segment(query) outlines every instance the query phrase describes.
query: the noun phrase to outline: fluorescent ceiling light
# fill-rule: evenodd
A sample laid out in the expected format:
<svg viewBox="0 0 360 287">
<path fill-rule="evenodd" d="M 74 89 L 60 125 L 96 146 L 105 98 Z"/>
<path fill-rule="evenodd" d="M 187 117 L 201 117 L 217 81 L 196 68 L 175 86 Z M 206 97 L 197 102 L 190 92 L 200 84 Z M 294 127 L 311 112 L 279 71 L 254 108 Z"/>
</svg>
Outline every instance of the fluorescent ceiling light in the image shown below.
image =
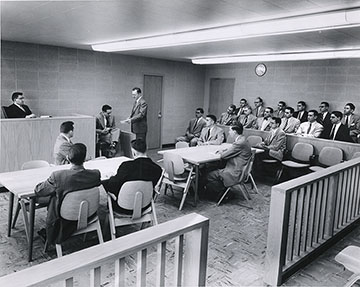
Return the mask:
<svg viewBox="0 0 360 287">
<path fill-rule="evenodd" d="M 310 14 L 306 15 L 289 17 L 246 23 L 196 30 L 160 35 L 156 35 L 140 38 L 127 39 L 105 43 L 93 44 L 92 49 L 96 51 L 101 51 L 110 52 L 157 48 L 184 45 L 230 40 L 282 34 L 288 34 L 340 28 L 360 26 L 360 8 L 355 9 L 342 10 L 336 11 Z"/>
<path fill-rule="evenodd" d="M 230 56 L 216 57 L 202 58 L 192 59 L 192 64 L 223 64 L 230 63 L 253 62 L 260 62 L 283 61 L 288 61 L 311 60 L 336 59 L 347 58 L 360 58 L 360 47 L 359 49 L 343 50 L 319 51 L 300 52 L 284 53 L 268 54 L 250 55 L 236 55 Z"/>
</svg>

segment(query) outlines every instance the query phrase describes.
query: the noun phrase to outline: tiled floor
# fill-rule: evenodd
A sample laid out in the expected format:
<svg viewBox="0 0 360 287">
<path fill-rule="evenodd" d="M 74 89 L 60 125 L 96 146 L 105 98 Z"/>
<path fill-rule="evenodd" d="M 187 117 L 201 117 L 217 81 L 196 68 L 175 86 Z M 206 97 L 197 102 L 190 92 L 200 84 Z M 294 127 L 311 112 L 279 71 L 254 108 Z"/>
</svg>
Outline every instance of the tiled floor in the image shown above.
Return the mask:
<svg viewBox="0 0 360 287">
<path fill-rule="evenodd" d="M 255 194 L 251 197 L 253 209 L 248 209 L 239 205 L 242 201 L 240 197 L 223 202 L 218 208 L 213 201 L 201 200 L 197 207 L 193 207 L 193 198 L 189 196 L 182 211 L 178 211 L 178 206 L 180 202 L 180 194 L 160 196 L 157 201 L 157 212 L 160 223 L 192 212 L 196 212 L 211 219 L 210 220 L 209 253 L 208 259 L 207 280 L 207 286 L 263 286 L 264 260 L 265 256 L 269 210 L 270 190 L 269 186 L 259 182 L 258 186 L 265 197 Z M 35 235 L 34 248 L 34 262 L 27 263 L 27 245 L 21 217 L 16 227 L 13 231 L 12 237 L 7 238 L 7 223 L 8 193 L 0 193 L 0 276 L 14 272 L 57 257 L 52 249 L 47 255 L 42 252 L 43 244 L 37 235 Z M 360 246 L 360 228 L 357 229 L 305 268 L 293 275 L 284 285 L 289 286 L 342 286 L 352 274 L 335 262 L 334 257 L 341 249 L 351 244 Z M 72 252 L 97 243 L 96 236 L 85 242 L 78 238 L 69 241 L 64 248 L 64 252 Z M 103 286 L 113 286 L 113 267 L 109 263 L 103 277 Z M 38 210 L 35 225 L 37 229 L 43 227 L 46 214 L 46 210 Z M 127 280 L 130 287 L 134 282 L 133 258 L 129 258 L 127 264 L 133 276 Z M 106 212 L 106 199 L 103 193 L 101 199 L 103 216 Z M 135 230 L 135 226 L 120 231 L 121 235 Z M 153 278 L 154 270 L 150 262 L 148 276 Z M 150 152 L 150 156 L 156 160 L 159 158 L 155 152 Z M 79 286 L 86 286 L 82 278 L 79 278 Z M 171 251 L 167 256 L 171 261 Z M 170 287 L 171 281 L 167 281 Z"/>
</svg>

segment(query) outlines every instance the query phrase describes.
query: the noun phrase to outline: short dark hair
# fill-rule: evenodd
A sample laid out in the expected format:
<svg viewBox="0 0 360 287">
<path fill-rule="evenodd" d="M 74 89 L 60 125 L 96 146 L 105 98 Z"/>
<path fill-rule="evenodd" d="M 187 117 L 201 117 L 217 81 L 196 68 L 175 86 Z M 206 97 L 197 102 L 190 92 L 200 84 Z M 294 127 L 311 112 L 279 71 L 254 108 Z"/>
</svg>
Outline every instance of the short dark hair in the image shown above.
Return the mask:
<svg viewBox="0 0 360 287">
<path fill-rule="evenodd" d="M 314 115 L 315 116 L 317 117 L 318 115 L 318 111 L 316 110 L 309 110 L 308 113 L 312 112 Z"/>
<path fill-rule="evenodd" d="M 292 115 L 294 112 L 294 108 L 290 107 L 286 107 L 285 110 L 288 109 Z"/>
<path fill-rule="evenodd" d="M 261 103 L 263 103 L 263 99 L 261 97 L 258 97 L 254 100 L 258 99 Z"/>
<path fill-rule="evenodd" d="M 204 112 L 203 108 L 197 108 L 196 111 L 198 111 L 203 114 L 204 114 Z"/>
<path fill-rule="evenodd" d="M 84 162 L 86 157 L 87 149 L 84 143 L 76 143 L 72 145 L 69 150 L 68 158 L 71 163 L 77 165 L 82 165 Z"/>
<path fill-rule="evenodd" d="M 337 117 L 340 118 L 340 121 L 343 117 L 343 113 L 339 111 L 334 111 L 330 113 L 333 114 Z"/>
<path fill-rule="evenodd" d="M 351 110 L 355 110 L 355 105 L 352 103 L 348 103 L 344 106 L 349 106 Z"/>
<path fill-rule="evenodd" d="M 131 90 L 134 91 L 138 92 L 137 93 L 137 94 L 141 94 L 141 89 L 137 87 L 135 87 Z"/>
<path fill-rule="evenodd" d="M 14 101 L 20 96 L 24 94 L 21 92 L 13 92 L 12 95 L 11 99 L 12 97 L 12 101 Z"/>
<path fill-rule="evenodd" d="M 139 138 L 140 139 L 135 139 L 131 141 L 131 147 L 135 150 L 141 153 L 145 153 L 147 148 L 146 143 L 143 139 Z"/>
<path fill-rule="evenodd" d="M 272 117 L 272 118 L 275 122 L 276 124 L 280 125 L 281 123 L 281 118 L 277 117 Z"/>
<path fill-rule="evenodd" d="M 111 110 L 113 108 L 109 105 L 106 104 L 102 106 L 102 111 L 105 112 L 108 110 Z"/>
<path fill-rule="evenodd" d="M 273 112 L 273 108 L 271 107 L 266 107 L 265 110 L 268 109 L 269 109 L 272 114 Z"/>
<path fill-rule="evenodd" d="M 207 115 L 206 116 L 206 117 L 211 118 L 214 122 L 215 124 L 217 120 L 217 119 L 215 115 L 209 114 Z"/>
<path fill-rule="evenodd" d="M 329 103 L 325 101 L 324 101 L 319 104 L 321 104 L 328 108 L 329 108 Z"/>
<path fill-rule="evenodd" d="M 281 104 L 285 107 L 286 107 L 286 103 L 283 101 L 279 101 L 279 104 Z"/>
<path fill-rule="evenodd" d="M 236 108 L 236 105 L 232 104 L 228 106 L 233 110 L 237 109 Z"/>
<path fill-rule="evenodd" d="M 243 125 L 240 123 L 235 124 L 237 125 L 231 126 L 231 129 L 237 132 L 237 134 L 241 135 L 243 132 Z"/>
<path fill-rule="evenodd" d="M 240 102 L 243 101 L 246 103 L 247 103 L 247 100 L 244 98 L 240 99 Z"/>
<path fill-rule="evenodd" d="M 298 104 L 300 104 L 306 108 L 306 103 L 303 101 L 298 101 Z"/>
<path fill-rule="evenodd" d="M 65 121 L 67 122 L 63 122 L 60 126 L 60 132 L 63 133 L 67 134 L 68 133 L 73 130 L 74 130 L 74 122 L 70 121 Z"/>
</svg>

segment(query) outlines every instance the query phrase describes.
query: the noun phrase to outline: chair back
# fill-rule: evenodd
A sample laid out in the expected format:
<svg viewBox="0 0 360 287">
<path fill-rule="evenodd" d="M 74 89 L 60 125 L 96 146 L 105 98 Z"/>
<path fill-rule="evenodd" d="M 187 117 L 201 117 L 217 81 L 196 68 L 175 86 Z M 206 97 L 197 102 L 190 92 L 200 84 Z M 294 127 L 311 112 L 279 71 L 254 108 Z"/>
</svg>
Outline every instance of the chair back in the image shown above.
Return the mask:
<svg viewBox="0 0 360 287">
<path fill-rule="evenodd" d="M 5 106 L 1 106 L 1 118 L 8 118 L 7 109 L 7 107 Z"/>
<path fill-rule="evenodd" d="M 183 174 L 185 170 L 184 168 L 184 164 L 183 160 L 180 155 L 171 153 L 164 153 L 164 168 L 168 176 L 171 181 L 174 181 L 174 177 L 177 175 L 179 175 Z"/>
<path fill-rule="evenodd" d="M 23 165 L 21 167 L 22 170 L 33 169 L 45 167 L 49 167 L 50 165 L 47 161 L 41 160 L 32 160 L 34 161 L 30 161 L 23 163 Z"/>
<path fill-rule="evenodd" d="M 247 141 L 248 141 L 251 147 L 255 147 L 256 145 L 257 144 L 262 142 L 263 140 L 261 136 L 251 135 L 247 137 Z"/>
<path fill-rule="evenodd" d="M 100 197 L 100 192 L 99 187 L 95 187 L 88 189 L 74 191 L 67 193 L 63 199 L 60 209 L 60 215 L 63 219 L 75 221 L 78 220 L 78 230 L 87 227 L 88 222 L 88 218 L 96 213 L 98 209 Z"/>
<path fill-rule="evenodd" d="M 243 172 L 241 174 L 239 181 L 239 183 L 243 182 L 247 180 L 252 170 L 253 165 L 255 158 L 256 151 L 252 149 L 251 154 L 252 152 L 251 156 L 248 161 L 245 167 L 244 168 Z"/>
<path fill-rule="evenodd" d="M 319 163 L 326 166 L 331 166 L 335 165 L 339 163 L 343 160 L 343 152 L 340 148 L 334 147 L 325 147 L 320 151 L 319 158 Z"/>
<path fill-rule="evenodd" d="M 310 158 L 313 154 L 314 152 L 314 148 L 311 144 L 305 143 L 296 143 L 294 147 L 293 148 L 291 155 L 293 158 L 302 162 L 310 162 Z"/>
<path fill-rule="evenodd" d="M 189 144 L 187 142 L 181 141 L 179 143 L 178 141 L 175 145 L 175 147 L 176 149 L 189 147 Z"/>
<path fill-rule="evenodd" d="M 355 152 L 352 157 L 352 159 L 360 157 L 360 152 Z"/>
<path fill-rule="evenodd" d="M 144 181 L 139 180 L 135 181 L 129 181 L 124 183 L 121 188 L 119 194 L 117 204 L 122 208 L 130 210 L 133 210 L 133 219 L 137 219 L 141 217 L 142 209 L 151 203 L 153 192 L 153 185 L 151 181 Z"/>
</svg>

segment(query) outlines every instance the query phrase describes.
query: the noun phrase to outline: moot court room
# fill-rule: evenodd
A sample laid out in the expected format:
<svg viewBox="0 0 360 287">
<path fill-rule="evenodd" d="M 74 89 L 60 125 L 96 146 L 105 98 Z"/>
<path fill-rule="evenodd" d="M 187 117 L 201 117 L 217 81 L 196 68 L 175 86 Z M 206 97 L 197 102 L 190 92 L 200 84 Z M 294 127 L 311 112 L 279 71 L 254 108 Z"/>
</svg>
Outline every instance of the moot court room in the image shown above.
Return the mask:
<svg viewBox="0 0 360 287">
<path fill-rule="evenodd" d="M 0 1 L 1 16 L 0 223 L 0 286 L 314 286 L 360 286 L 360 1 L 328 0 L 127 0 L 45 1 Z"/>
</svg>

